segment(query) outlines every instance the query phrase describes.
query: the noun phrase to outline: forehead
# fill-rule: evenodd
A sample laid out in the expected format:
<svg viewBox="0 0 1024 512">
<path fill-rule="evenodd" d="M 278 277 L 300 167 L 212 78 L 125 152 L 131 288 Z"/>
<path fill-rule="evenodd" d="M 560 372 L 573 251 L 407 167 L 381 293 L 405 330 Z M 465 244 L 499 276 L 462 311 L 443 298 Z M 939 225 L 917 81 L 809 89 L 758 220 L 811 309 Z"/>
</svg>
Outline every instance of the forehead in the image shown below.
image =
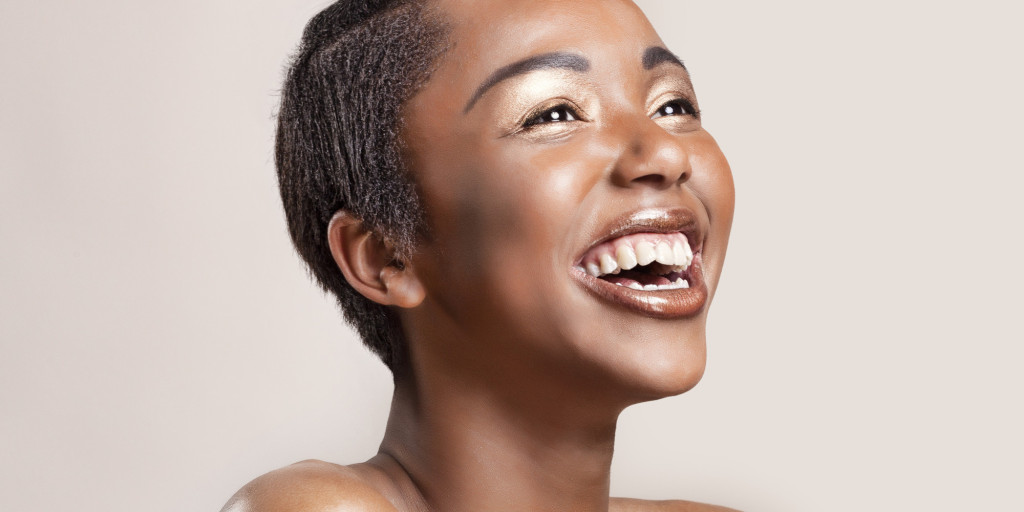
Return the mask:
<svg viewBox="0 0 1024 512">
<path fill-rule="evenodd" d="M 448 63 L 457 67 L 463 76 L 480 78 L 482 74 L 504 64 L 537 54 L 556 51 L 574 50 L 586 54 L 612 51 L 638 57 L 646 47 L 663 44 L 641 10 L 630 0 L 437 0 L 438 5 L 451 25 L 452 46 L 448 55 Z"/>
</svg>

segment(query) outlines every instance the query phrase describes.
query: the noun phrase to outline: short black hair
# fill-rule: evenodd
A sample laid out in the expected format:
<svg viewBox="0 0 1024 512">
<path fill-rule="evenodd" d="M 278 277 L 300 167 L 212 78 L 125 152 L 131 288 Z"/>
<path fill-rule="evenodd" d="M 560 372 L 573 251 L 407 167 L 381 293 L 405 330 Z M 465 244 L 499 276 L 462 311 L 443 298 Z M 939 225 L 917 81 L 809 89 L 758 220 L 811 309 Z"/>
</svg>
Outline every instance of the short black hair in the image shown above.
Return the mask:
<svg viewBox="0 0 1024 512">
<path fill-rule="evenodd" d="M 357 330 L 365 343 L 393 372 L 405 357 L 406 343 L 395 310 L 366 299 L 348 284 L 334 260 L 327 241 L 328 224 L 336 211 L 345 210 L 362 221 L 366 227 L 394 246 L 400 260 L 408 257 L 425 226 L 417 190 L 403 162 L 400 136 L 402 106 L 428 78 L 439 57 L 446 51 L 446 31 L 439 18 L 420 0 L 339 0 L 312 18 L 305 28 L 299 48 L 292 59 L 282 91 L 276 142 L 276 164 L 281 195 L 293 244 L 322 288 L 335 295 L 347 321 Z"/>
</svg>

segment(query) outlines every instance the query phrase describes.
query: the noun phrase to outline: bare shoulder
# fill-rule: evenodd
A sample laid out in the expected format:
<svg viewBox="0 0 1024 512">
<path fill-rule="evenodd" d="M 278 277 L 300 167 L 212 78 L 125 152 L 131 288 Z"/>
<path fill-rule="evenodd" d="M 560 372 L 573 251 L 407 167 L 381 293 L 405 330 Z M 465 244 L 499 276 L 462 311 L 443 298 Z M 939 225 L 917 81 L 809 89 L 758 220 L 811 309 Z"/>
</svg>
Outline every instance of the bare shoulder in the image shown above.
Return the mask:
<svg viewBox="0 0 1024 512">
<path fill-rule="evenodd" d="M 740 512 L 734 509 L 719 506 L 680 500 L 657 501 L 621 498 L 613 498 L 611 502 L 610 511 L 613 512 Z"/>
<path fill-rule="evenodd" d="M 246 485 L 235 494 L 223 508 L 222 512 L 351 512 L 375 511 L 396 512 L 392 504 L 358 471 L 352 468 L 314 460 L 301 462 L 264 474 Z"/>
</svg>

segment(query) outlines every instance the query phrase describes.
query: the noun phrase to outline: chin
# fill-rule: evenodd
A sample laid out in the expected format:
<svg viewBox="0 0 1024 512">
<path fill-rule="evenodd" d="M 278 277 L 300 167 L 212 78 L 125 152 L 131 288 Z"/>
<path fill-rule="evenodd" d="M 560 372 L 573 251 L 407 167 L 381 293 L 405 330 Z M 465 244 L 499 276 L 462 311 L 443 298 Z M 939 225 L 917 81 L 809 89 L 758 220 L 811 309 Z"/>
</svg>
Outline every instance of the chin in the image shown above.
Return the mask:
<svg viewBox="0 0 1024 512">
<path fill-rule="evenodd" d="M 614 332 L 611 336 L 605 336 L 601 343 L 593 343 L 594 337 L 587 345 L 591 362 L 601 368 L 600 391 L 617 402 L 620 407 L 681 394 L 695 387 L 703 376 L 706 364 L 706 338 L 702 314 L 694 318 L 672 321 L 653 318 L 631 319 L 626 330 L 611 329 L 611 325 L 624 326 L 619 321 L 605 324 L 605 333 Z"/>
<path fill-rule="evenodd" d="M 679 395 L 693 389 L 703 377 L 706 366 L 705 336 L 701 335 L 696 339 L 690 338 L 682 342 L 676 341 L 674 346 L 666 350 L 657 350 L 654 357 L 645 357 L 640 363 L 640 367 L 636 368 L 635 387 L 635 402 L 642 402 Z"/>
</svg>

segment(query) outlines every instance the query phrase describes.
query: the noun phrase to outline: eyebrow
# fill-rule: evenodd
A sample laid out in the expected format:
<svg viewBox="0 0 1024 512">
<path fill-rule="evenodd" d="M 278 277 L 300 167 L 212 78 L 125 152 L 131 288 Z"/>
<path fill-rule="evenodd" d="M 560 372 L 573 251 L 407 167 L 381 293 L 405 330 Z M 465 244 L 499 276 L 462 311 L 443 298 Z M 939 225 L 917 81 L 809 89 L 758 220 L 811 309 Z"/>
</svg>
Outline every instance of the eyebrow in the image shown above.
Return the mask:
<svg viewBox="0 0 1024 512">
<path fill-rule="evenodd" d="M 677 65 L 686 71 L 686 67 L 680 58 L 665 48 L 658 46 L 653 46 L 646 49 L 643 55 L 642 62 L 645 70 L 650 70 L 659 65 L 665 63 L 669 63 Z"/>
<path fill-rule="evenodd" d="M 575 54 L 560 52 L 553 52 L 526 58 L 498 69 L 486 80 L 480 85 L 464 109 L 464 114 L 469 112 L 480 98 L 492 87 L 505 80 L 533 71 L 543 69 L 565 69 L 581 73 L 589 71 L 591 63 L 585 58 Z"/>
</svg>

